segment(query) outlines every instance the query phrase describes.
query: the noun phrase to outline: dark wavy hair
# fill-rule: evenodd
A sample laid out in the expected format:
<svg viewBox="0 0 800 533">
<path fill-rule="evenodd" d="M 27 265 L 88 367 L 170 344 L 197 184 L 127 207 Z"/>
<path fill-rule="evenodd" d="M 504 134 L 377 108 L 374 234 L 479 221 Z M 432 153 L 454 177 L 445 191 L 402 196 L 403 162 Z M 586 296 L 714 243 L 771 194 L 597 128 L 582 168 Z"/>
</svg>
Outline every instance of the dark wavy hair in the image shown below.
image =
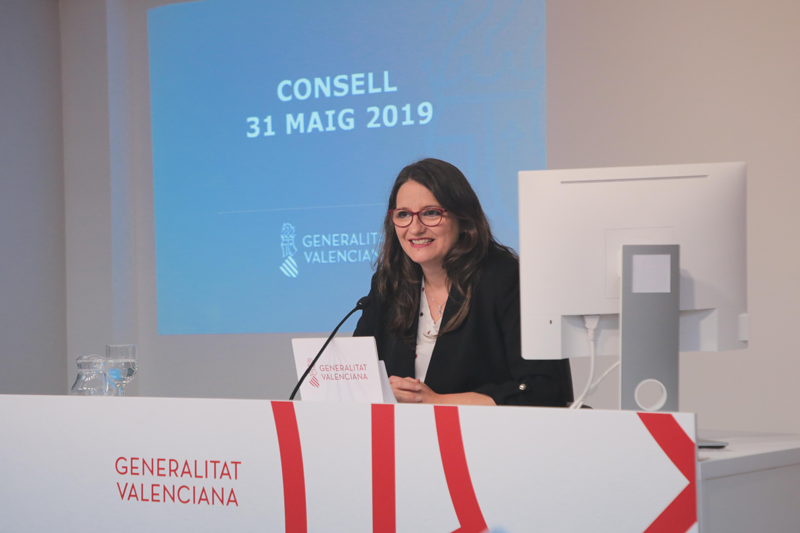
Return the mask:
<svg viewBox="0 0 800 533">
<path fill-rule="evenodd" d="M 403 168 L 395 180 L 388 202 L 388 210 L 395 209 L 398 191 L 402 185 L 409 181 L 414 181 L 428 188 L 447 213 L 458 221 L 459 233 L 457 241 L 444 258 L 443 265 L 451 285 L 449 295 L 461 301 L 461 308 L 440 330 L 439 335 L 455 330 L 464 322 L 469 310 L 474 287 L 479 278 L 486 259 L 491 251 L 516 258 L 516 253 L 496 241 L 478 198 L 463 173 L 453 165 L 441 160 L 429 158 L 418 161 Z M 387 210 L 383 226 L 383 237 L 376 265 L 378 289 L 385 298 L 394 303 L 390 317 L 390 328 L 413 344 L 416 332 L 411 330 L 420 306 L 420 284 L 422 277 L 422 268 L 410 259 L 403 249 L 396 234 L 394 225 Z"/>
</svg>

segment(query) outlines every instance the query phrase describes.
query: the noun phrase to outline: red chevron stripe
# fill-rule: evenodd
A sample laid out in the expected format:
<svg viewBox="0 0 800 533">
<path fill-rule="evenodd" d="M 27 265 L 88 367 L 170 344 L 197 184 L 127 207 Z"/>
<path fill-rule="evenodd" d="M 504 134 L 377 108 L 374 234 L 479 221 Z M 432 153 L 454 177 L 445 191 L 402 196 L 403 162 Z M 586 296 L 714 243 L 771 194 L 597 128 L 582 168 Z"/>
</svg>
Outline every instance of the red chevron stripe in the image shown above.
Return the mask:
<svg viewBox="0 0 800 533">
<path fill-rule="evenodd" d="M 454 533 L 482 533 L 488 530 L 487 526 L 475 494 L 470 475 L 463 444 L 458 408 L 454 406 L 435 406 L 434 410 L 440 450 L 445 475 L 449 491 L 460 526 Z"/>
<path fill-rule="evenodd" d="M 272 408 L 275 421 L 280 452 L 284 494 L 285 520 L 285 533 L 307 533 L 307 517 L 303 459 L 298 427 L 293 403 L 272 401 Z"/>
<path fill-rule="evenodd" d="M 672 415 L 667 413 L 638 413 L 645 426 L 664 452 L 686 478 L 689 484 L 685 488 L 662 512 L 645 531 L 645 533 L 684 533 L 697 522 L 696 450 L 696 445 L 686 434 Z"/>
<path fill-rule="evenodd" d="M 394 406 L 390 404 L 373 404 L 371 408 L 372 424 L 372 493 L 373 533 L 396 533 L 396 492 Z"/>
</svg>

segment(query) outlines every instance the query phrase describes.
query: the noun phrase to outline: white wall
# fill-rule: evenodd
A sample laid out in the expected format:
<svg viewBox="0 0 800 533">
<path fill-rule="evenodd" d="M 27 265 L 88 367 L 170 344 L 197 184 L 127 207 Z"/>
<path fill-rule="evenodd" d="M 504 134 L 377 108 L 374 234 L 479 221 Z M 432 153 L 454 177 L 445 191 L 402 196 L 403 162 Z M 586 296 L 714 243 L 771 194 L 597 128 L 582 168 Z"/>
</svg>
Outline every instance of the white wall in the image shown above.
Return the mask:
<svg viewBox="0 0 800 533">
<path fill-rule="evenodd" d="M 794 337 L 800 322 L 800 284 L 797 279 L 800 245 L 797 230 L 800 225 L 800 41 L 800 3 L 792 0 L 724 0 L 653 2 L 630 0 L 561 0 L 548 2 L 548 95 L 548 167 L 555 168 L 728 161 L 748 162 L 748 261 L 750 349 L 736 352 L 684 354 L 681 359 L 681 410 L 698 412 L 701 427 L 800 432 L 800 419 L 795 409 L 800 402 L 800 354 Z M 589 404 L 606 405 L 617 382 L 611 379 Z M 577 386 L 584 384 L 585 361 L 575 363 Z M 604 360 L 600 372 L 611 363 Z"/>
<path fill-rule="evenodd" d="M 0 0 L 0 394 L 66 394 L 66 334 L 64 262 L 65 240 L 63 225 L 64 197 L 62 178 L 61 72 L 60 67 L 58 6 L 56 0 Z"/>
<path fill-rule="evenodd" d="M 63 77 L 65 227 L 67 243 L 66 258 L 68 332 L 67 337 L 68 381 L 74 380 L 76 372 L 75 358 L 80 355 L 103 352 L 105 344 L 137 343 L 136 293 L 133 214 L 134 189 L 131 180 L 131 131 L 128 63 L 125 3 L 121 0 L 64 0 L 60 2 Z M 135 394 L 139 383 L 135 381 L 128 390 Z"/>
<path fill-rule="evenodd" d="M 800 359 L 793 352 L 795 323 L 800 316 L 800 286 L 792 276 L 800 256 L 800 242 L 793 233 L 800 217 L 797 210 L 800 107 L 796 95 L 800 93 L 800 33 L 796 29 L 800 6 L 795 0 L 675 2 L 652 3 L 635 0 L 560 0 L 548 2 L 548 164 L 550 168 L 743 160 L 749 163 L 749 307 L 751 319 L 751 347 L 746 351 L 716 354 L 687 354 L 682 357 L 682 409 L 699 412 L 702 427 L 800 432 L 800 418 L 793 412 L 799 393 Z M 68 251 L 70 359 L 112 340 L 136 339 L 142 349 L 141 392 L 147 395 L 250 397 L 283 397 L 291 387 L 292 370 L 288 336 L 158 336 L 155 327 L 155 300 L 151 162 L 145 9 L 158 0 L 62 0 Z M 606 405 L 613 380 L 590 403 Z M 585 365 L 575 364 L 580 387 Z M 106 57 L 96 50 L 106 42 Z M 124 269 L 135 263 L 135 275 Z M 135 307 L 134 317 L 124 314 Z"/>
</svg>

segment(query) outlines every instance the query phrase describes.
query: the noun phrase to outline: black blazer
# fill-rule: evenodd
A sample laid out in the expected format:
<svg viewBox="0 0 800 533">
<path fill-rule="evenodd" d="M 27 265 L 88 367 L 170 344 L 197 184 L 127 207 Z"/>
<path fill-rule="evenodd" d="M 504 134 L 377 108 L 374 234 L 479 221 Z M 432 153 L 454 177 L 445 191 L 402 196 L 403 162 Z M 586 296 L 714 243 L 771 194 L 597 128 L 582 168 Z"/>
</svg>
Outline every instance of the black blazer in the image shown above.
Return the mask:
<svg viewBox="0 0 800 533">
<path fill-rule="evenodd" d="M 434 392 L 442 394 L 469 392 L 476 392 L 491 396 L 496 404 L 551 406 L 565 406 L 574 399 L 569 360 L 537 361 L 523 360 L 521 356 L 519 266 L 516 259 L 493 252 L 487 259 L 480 277 L 474 288 L 472 301 L 467 317 L 458 329 L 441 335 L 436 342 L 425 381 Z M 370 294 L 371 304 L 364 310 L 353 336 L 375 336 L 379 358 L 385 361 L 388 374 L 403 377 L 415 377 L 415 346 L 388 329 L 393 305 L 378 292 L 376 278 L 373 276 Z M 462 302 L 456 293 L 451 291 L 442 320 L 444 326 L 460 308 Z M 412 328 L 415 343 L 418 320 L 418 315 Z"/>
</svg>

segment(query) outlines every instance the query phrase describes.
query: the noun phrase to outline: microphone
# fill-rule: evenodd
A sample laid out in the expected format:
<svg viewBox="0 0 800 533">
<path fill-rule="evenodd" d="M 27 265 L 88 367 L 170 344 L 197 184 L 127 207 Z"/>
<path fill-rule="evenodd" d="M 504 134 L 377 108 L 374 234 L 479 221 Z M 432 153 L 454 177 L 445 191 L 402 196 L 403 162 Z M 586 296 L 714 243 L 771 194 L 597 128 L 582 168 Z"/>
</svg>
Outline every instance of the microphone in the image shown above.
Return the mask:
<svg viewBox="0 0 800 533">
<path fill-rule="evenodd" d="M 355 306 L 336 327 L 330 335 L 320 350 L 297 383 L 289 398 L 290 401 L 294 399 L 300 387 L 320 357 L 339 329 L 350 316 L 357 311 L 367 308 L 372 303 L 372 299 L 368 296 L 360 298 Z"/>
</svg>

